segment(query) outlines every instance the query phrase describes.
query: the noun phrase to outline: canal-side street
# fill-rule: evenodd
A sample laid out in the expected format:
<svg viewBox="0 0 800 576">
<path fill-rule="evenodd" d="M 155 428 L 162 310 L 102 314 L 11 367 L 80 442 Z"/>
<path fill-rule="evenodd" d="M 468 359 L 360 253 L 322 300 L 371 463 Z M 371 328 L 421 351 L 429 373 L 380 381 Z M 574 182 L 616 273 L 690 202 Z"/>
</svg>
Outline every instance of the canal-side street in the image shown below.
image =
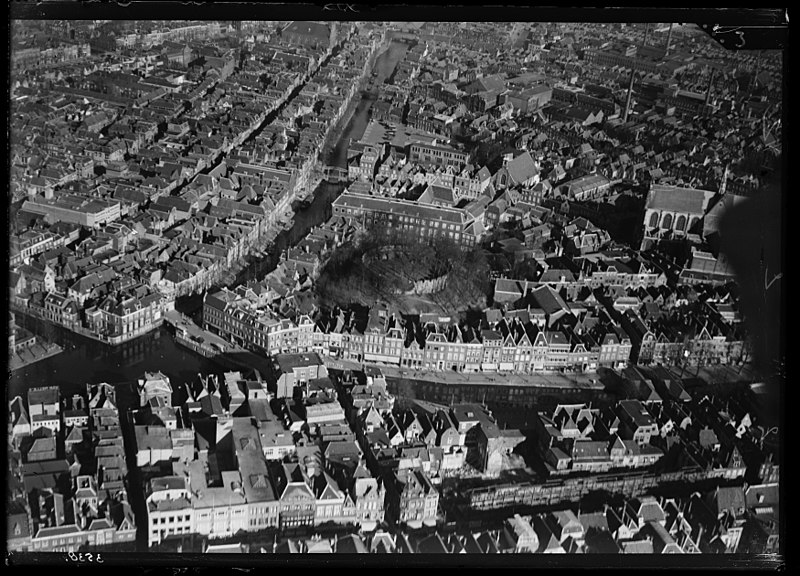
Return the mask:
<svg viewBox="0 0 800 576">
<path fill-rule="evenodd" d="M 61 346 L 64 352 L 14 371 L 9 378 L 8 396 L 26 395 L 28 388 L 51 385 L 59 386 L 66 395 L 84 390 L 87 383 L 106 382 L 113 384 L 123 384 L 126 389 L 146 371 L 162 371 L 177 383 L 196 380 L 198 373 L 219 373 L 227 368 L 176 343 L 172 329 L 166 326 L 118 346 L 109 346 L 92 340 L 46 321 L 19 314 L 16 321 L 34 333 Z M 297 209 L 291 229 L 280 233 L 274 241 L 273 250 L 263 258 L 256 259 L 238 275 L 236 282 L 260 278 L 275 268 L 280 252 L 300 241 L 312 227 L 320 224 L 330 217 L 331 203 L 344 189 L 343 184 L 330 184 L 323 181 L 314 192 L 314 198 L 310 205 Z M 325 160 L 331 165 L 346 166 L 346 149 L 351 138 L 359 140 L 369 120 L 369 113 L 374 97 L 365 93 L 357 103 L 354 113 L 333 149 L 331 157 Z M 374 68 L 380 81 L 389 76 L 406 50 L 406 45 L 393 42 L 388 49 L 376 59 Z M 198 320 L 202 305 L 202 295 L 195 296 L 178 300 L 177 308 Z"/>
<path fill-rule="evenodd" d="M 406 379 L 450 385 L 491 385 L 511 387 L 533 387 L 559 389 L 573 389 L 596 391 L 604 390 L 604 386 L 599 381 L 596 373 L 576 373 L 567 375 L 558 373 L 538 373 L 532 374 L 510 373 L 435 371 L 418 370 L 388 365 L 380 365 L 381 370 L 386 378 L 401 379 Z M 363 367 L 362 363 L 345 360 L 332 360 L 325 357 L 326 366 L 331 369 L 346 370 L 359 370 Z"/>
</svg>

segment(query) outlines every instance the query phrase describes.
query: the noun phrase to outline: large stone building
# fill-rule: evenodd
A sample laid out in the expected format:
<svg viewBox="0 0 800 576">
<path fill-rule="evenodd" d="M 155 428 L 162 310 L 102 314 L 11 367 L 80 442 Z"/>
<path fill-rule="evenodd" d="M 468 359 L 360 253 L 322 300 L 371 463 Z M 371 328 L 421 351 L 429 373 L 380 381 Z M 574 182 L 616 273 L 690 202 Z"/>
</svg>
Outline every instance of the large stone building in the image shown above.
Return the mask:
<svg viewBox="0 0 800 576">
<path fill-rule="evenodd" d="M 120 218 L 120 203 L 99 198 L 90 198 L 73 194 L 65 194 L 53 199 L 47 199 L 37 198 L 33 201 L 25 200 L 22 209 L 30 213 L 45 215 L 55 222 L 69 222 L 92 228 L 97 228 L 102 224 L 114 221 Z"/>
<path fill-rule="evenodd" d="M 464 210 L 426 205 L 411 201 L 376 197 L 346 192 L 333 202 L 333 215 L 343 217 L 349 220 L 357 219 L 365 224 L 367 228 L 377 225 L 383 225 L 404 234 L 417 235 L 420 239 L 437 237 L 448 238 L 463 247 L 472 247 L 476 242 L 479 230 L 470 214 Z"/>
<path fill-rule="evenodd" d="M 689 237 L 693 235 L 698 238 L 702 231 L 702 221 L 708 209 L 710 200 L 714 196 L 714 192 L 703 190 L 662 185 L 653 185 L 648 194 L 646 202 L 643 222 L 644 230 L 641 249 L 648 249 L 661 240 Z"/>
<path fill-rule="evenodd" d="M 330 46 L 332 38 L 332 29 L 326 24 L 318 22 L 302 22 L 294 21 L 283 30 L 281 36 L 291 44 L 296 44 L 312 48 L 322 47 L 326 47 Z"/>
</svg>

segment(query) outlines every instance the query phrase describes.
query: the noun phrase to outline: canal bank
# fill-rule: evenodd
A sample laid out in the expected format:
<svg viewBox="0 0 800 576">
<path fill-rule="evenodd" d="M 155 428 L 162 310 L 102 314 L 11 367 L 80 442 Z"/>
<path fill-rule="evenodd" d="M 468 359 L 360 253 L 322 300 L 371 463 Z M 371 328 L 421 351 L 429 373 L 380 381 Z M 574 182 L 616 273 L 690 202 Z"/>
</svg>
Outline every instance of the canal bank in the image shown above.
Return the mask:
<svg viewBox="0 0 800 576">
<path fill-rule="evenodd" d="M 37 342 L 11 353 L 9 359 L 9 371 L 12 372 L 20 369 L 45 359 L 60 353 L 64 350 L 56 344 L 44 342 Z"/>
<path fill-rule="evenodd" d="M 264 256 L 253 255 L 248 258 L 245 267 L 237 273 L 231 287 L 247 282 L 259 280 L 276 268 L 279 262 L 280 254 L 299 243 L 313 227 L 319 226 L 332 216 L 332 203 L 346 188 L 346 183 L 333 183 L 322 180 L 316 187 L 311 196 L 312 200 L 308 205 L 297 208 L 294 214 L 292 228 L 281 231 L 270 242 L 270 248 Z M 363 135 L 369 122 L 371 108 L 376 100 L 375 95 L 362 91 L 358 100 L 351 103 L 353 114 L 345 114 L 341 121 L 344 128 L 335 145 L 325 157 L 325 164 L 342 168 L 347 168 L 347 150 L 351 141 L 358 141 Z M 374 66 L 377 81 L 382 82 L 394 72 L 396 66 L 405 54 L 408 48 L 405 44 L 394 42 L 377 57 Z M 176 302 L 176 308 L 198 320 L 196 313 L 202 302 L 195 299 L 184 299 Z"/>
<path fill-rule="evenodd" d="M 59 386 L 65 394 L 83 392 L 87 383 L 105 382 L 128 387 L 146 371 L 161 371 L 170 377 L 175 384 L 196 380 L 198 373 L 222 373 L 227 369 L 218 363 L 176 343 L 172 330 L 164 325 L 131 341 L 112 346 L 95 341 L 43 320 L 19 315 L 19 322 L 33 332 L 62 347 L 64 352 L 12 372 L 8 385 L 9 397 L 27 394 L 27 390 L 32 387 L 52 385 Z M 345 185 L 322 182 L 317 186 L 311 205 L 296 211 L 292 228 L 275 236 L 273 249 L 265 257 L 253 259 L 248 266 L 237 275 L 235 284 L 261 278 L 277 266 L 280 253 L 297 244 L 312 228 L 331 218 L 331 204 L 344 189 Z M 370 101 L 366 105 L 359 101 L 336 146 L 330 161 L 346 165 L 346 148 L 350 138 L 360 139 L 369 120 Z M 406 51 L 391 46 L 376 59 L 375 68 L 381 78 L 387 78 Z M 178 298 L 175 308 L 199 322 L 202 309 L 202 293 Z"/>
<path fill-rule="evenodd" d="M 372 105 L 377 101 L 376 97 L 373 93 L 362 90 L 360 94 L 360 100 L 349 120 L 345 125 L 344 131 L 336 144 L 326 155 L 326 164 L 343 168 L 347 168 L 347 151 L 351 140 L 358 141 L 362 137 L 369 122 Z M 374 76 L 373 81 L 377 83 L 382 83 L 393 75 L 397 65 L 404 56 L 408 49 L 407 45 L 397 42 L 392 42 L 385 51 L 380 54 L 376 60 L 373 69 Z"/>
</svg>

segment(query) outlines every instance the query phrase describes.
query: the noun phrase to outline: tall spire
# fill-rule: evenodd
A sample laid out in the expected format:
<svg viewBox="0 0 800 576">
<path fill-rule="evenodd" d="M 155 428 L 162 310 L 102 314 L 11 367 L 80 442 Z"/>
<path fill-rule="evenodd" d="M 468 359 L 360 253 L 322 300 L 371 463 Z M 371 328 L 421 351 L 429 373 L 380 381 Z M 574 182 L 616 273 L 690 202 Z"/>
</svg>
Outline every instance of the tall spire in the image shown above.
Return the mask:
<svg viewBox="0 0 800 576">
<path fill-rule="evenodd" d="M 666 58 L 668 54 L 670 49 L 670 45 L 672 36 L 673 28 L 674 23 L 670 23 L 669 29 L 664 50 L 664 58 Z"/>
<path fill-rule="evenodd" d="M 623 120 L 627 123 L 628 119 L 630 110 L 635 74 L 635 67 L 632 67 L 631 72 L 625 108 Z"/>
<path fill-rule="evenodd" d="M 710 103 L 711 99 L 711 95 L 716 68 L 712 67 L 706 94 L 705 103 L 707 107 Z"/>
<path fill-rule="evenodd" d="M 636 70 L 636 60 L 634 60 L 631 66 L 631 74 L 623 119 L 626 123 L 629 117 L 632 94 Z M 646 25 L 643 40 L 640 48 L 646 46 L 649 33 L 649 21 Z"/>
<path fill-rule="evenodd" d="M 749 85 L 749 89 L 752 90 L 756 88 L 757 82 L 757 78 L 760 72 L 761 62 L 761 58 L 762 54 L 760 50 L 756 59 L 756 63 L 755 70 L 752 75 L 750 79 Z"/>
</svg>

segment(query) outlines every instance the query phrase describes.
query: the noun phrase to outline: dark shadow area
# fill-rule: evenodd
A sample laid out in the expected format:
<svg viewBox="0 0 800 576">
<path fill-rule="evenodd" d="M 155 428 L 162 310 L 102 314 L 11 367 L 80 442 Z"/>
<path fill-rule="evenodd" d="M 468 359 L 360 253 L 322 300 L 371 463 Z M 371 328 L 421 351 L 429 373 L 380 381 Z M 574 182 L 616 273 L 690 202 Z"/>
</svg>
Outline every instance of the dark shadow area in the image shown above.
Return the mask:
<svg viewBox="0 0 800 576">
<path fill-rule="evenodd" d="M 783 278 L 784 270 L 784 230 L 781 182 L 781 173 L 779 162 L 773 162 L 777 170 L 767 174 L 768 180 L 759 192 L 726 212 L 720 224 L 720 252 L 726 255 L 736 274 L 741 293 L 740 301 L 747 328 L 752 337 L 754 355 L 753 364 L 769 381 L 782 376 L 785 348 L 783 321 L 783 290 L 787 278 Z"/>
</svg>

